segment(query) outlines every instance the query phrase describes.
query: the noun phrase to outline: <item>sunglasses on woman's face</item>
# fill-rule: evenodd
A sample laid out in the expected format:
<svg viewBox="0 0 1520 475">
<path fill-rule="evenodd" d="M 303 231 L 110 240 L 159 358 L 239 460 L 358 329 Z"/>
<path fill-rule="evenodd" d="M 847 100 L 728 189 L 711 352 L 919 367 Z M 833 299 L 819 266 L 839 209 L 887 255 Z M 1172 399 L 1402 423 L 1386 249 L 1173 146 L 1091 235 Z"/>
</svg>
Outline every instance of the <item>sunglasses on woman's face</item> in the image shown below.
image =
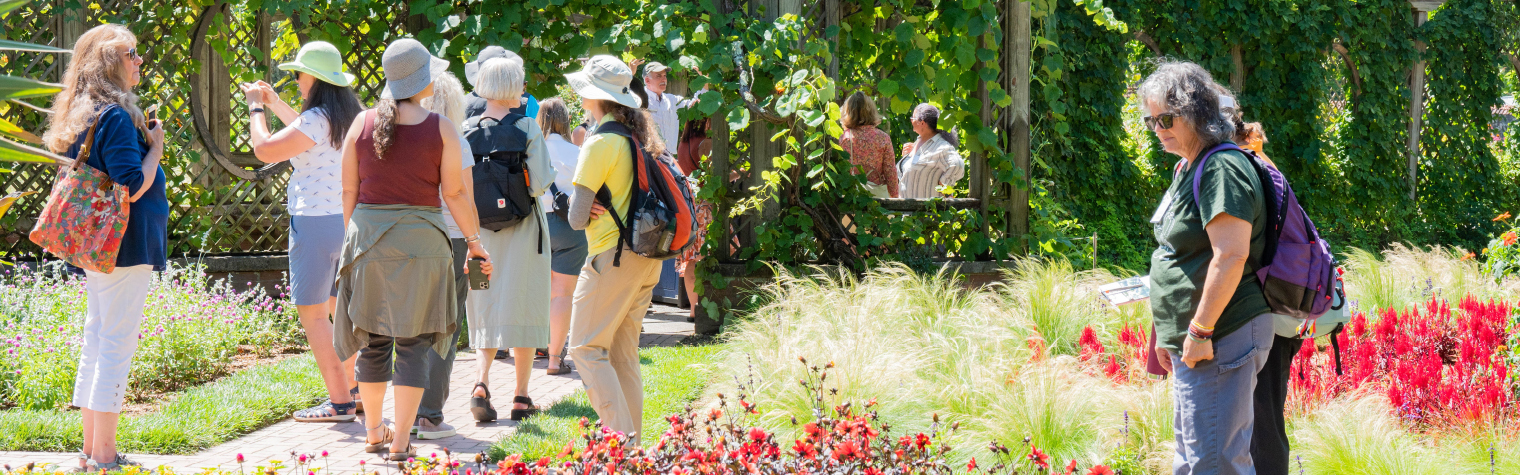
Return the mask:
<svg viewBox="0 0 1520 475">
<path fill-rule="evenodd" d="M 137 52 L 137 48 L 133 47 L 125 53 L 130 59 L 134 60 L 138 60 L 142 58 Z"/>
<path fill-rule="evenodd" d="M 1169 129 L 1173 126 L 1174 120 L 1179 115 L 1172 113 L 1165 113 L 1154 117 L 1146 116 L 1142 118 L 1147 128 L 1154 130 L 1159 125 L 1161 129 Z"/>
</svg>

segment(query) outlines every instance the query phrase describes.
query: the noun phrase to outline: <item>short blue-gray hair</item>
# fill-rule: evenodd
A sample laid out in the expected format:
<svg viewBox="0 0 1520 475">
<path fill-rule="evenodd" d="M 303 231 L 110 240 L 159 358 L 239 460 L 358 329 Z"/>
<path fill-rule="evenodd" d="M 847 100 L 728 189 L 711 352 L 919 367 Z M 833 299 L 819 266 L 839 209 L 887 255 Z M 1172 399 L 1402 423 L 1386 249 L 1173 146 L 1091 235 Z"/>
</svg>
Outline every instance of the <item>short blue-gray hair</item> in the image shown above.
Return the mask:
<svg viewBox="0 0 1520 475">
<path fill-rule="evenodd" d="M 1183 61 L 1164 61 L 1159 64 L 1155 71 L 1142 82 L 1137 91 L 1143 103 L 1152 103 L 1164 106 L 1168 110 L 1185 117 L 1192 125 L 1206 148 L 1234 139 L 1235 125 L 1221 114 L 1219 93 L 1214 89 L 1215 84 L 1209 72 L 1195 63 Z"/>
</svg>

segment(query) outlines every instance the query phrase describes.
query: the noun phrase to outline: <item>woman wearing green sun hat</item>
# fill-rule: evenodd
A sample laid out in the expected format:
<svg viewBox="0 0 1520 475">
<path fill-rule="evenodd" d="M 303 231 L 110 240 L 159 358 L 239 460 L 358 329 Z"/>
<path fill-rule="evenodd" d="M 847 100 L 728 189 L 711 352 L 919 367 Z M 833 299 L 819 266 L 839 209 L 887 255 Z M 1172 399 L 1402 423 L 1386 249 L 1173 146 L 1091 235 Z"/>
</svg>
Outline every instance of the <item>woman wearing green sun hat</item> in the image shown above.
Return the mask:
<svg viewBox="0 0 1520 475">
<path fill-rule="evenodd" d="M 304 105 L 300 114 L 284 102 L 269 84 L 262 81 L 242 85 L 249 109 L 251 142 L 255 154 L 262 162 L 275 163 L 289 160 L 294 169 L 287 186 L 287 207 L 291 217 L 289 260 L 291 295 L 329 394 L 329 400 L 318 406 L 294 413 L 295 420 L 306 422 L 352 422 L 359 411 L 353 362 L 340 361 L 333 345 L 333 330 L 329 318 L 335 306 L 335 280 L 343 238 L 341 145 L 347 131 L 363 108 L 350 87 L 355 77 L 343 70 L 342 55 L 331 43 L 316 41 L 303 45 L 293 61 L 279 65 L 279 69 L 294 73 Z M 287 127 L 271 134 L 267 116 L 275 113 Z"/>
</svg>

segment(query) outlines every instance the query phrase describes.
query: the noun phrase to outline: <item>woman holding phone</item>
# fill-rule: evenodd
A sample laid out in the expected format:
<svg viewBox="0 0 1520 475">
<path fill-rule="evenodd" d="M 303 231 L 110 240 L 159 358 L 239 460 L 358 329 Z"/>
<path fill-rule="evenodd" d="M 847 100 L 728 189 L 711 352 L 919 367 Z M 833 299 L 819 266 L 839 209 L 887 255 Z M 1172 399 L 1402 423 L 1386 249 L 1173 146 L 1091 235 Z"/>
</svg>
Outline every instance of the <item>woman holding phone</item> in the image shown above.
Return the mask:
<svg viewBox="0 0 1520 475">
<path fill-rule="evenodd" d="M 304 106 L 300 114 L 284 102 L 271 86 L 261 81 L 241 85 L 249 106 L 251 144 L 256 158 L 266 163 L 290 162 L 294 169 L 287 185 L 287 208 L 291 217 L 289 255 L 291 294 L 328 394 L 328 400 L 317 406 L 295 412 L 294 419 L 301 422 L 352 422 L 360 408 L 352 361 L 340 361 L 332 344 L 333 329 L 329 318 L 337 301 L 335 281 L 343 238 L 341 145 L 346 132 L 363 108 L 349 87 L 355 76 L 344 71 L 340 52 L 331 43 L 316 41 L 303 45 L 292 62 L 279 65 L 279 69 L 294 72 Z M 288 126 L 271 135 L 267 118 L 272 113 Z"/>
<path fill-rule="evenodd" d="M 550 339 L 551 264 L 552 244 L 544 214 L 553 204 L 545 193 L 558 176 L 550 161 L 544 135 L 535 119 L 511 112 L 522 101 L 525 73 L 522 61 L 516 58 L 492 58 L 479 67 L 475 92 L 488 102 L 482 114 L 467 121 L 466 129 L 481 127 L 505 137 L 512 127 L 525 135 L 525 166 L 528 179 L 528 193 L 534 200 L 531 213 L 519 223 L 499 230 L 482 229 L 480 235 L 484 248 L 499 259 L 498 264 L 512 272 L 492 281 L 489 289 L 472 291 L 467 299 L 470 345 L 478 350 L 479 375 L 471 396 L 470 408 L 477 421 L 491 421 L 497 419 L 497 412 L 490 399 L 489 384 L 490 367 L 499 348 L 512 348 L 516 374 L 511 420 L 521 420 L 538 411 L 528 393 L 535 348 L 546 347 Z M 486 156 L 494 151 L 477 142 L 471 146 L 476 156 Z"/>
<path fill-rule="evenodd" d="M 82 334 L 83 342 L 71 405 L 81 408 L 82 438 L 79 469 L 92 472 L 117 470 L 124 465 L 138 465 L 117 452 L 116 434 L 145 303 L 155 272 L 166 269 L 168 204 L 165 190 L 166 178 L 160 165 L 164 144 L 164 129 L 159 121 L 146 119 L 132 90 L 141 83 L 141 57 L 136 37 L 124 26 L 106 23 L 91 29 L 78 38 L 63 78 L 63 90 L 55 95 L 49 126 L 42 139 L 48 150 L 77 159 L 86 152 L 85 164 L 108 175 L 113 182 L 128 189 L 130 211 L 113 271 L 107 274 L 86 270 L 87 313 Z"/>
<path fill-rule="evenodd" d="M 334 345 L 341 359 L 358 353 L 355 375 L 366 402 L 366 453 L 388 453 L 391 461 L 405 461 L 417 453 L 408 436 L 430 378 L 428 352 L 445 353 L 458 323 L 452 250 L 441 214 L 441 204 L 446 201 L 468 247 L 466 257 L 486 260 L 478 269 L 488 276 L 492 270 L 487 252 L 481 245 L 478 224 L 461 179 L 459 131 L 451 120 L 421 106 L 421 100 L 433 95 L 434 70 L 447 68 L 447 61 L 433 57 L 419 41 L 401 38 L 387 46 L 382 61 L 386 82 L 376 108 L 361 114 L 349 129 L 343 145 L 343 210 L 348 223 L 339 269 Z M 394 428 L 382 424 L 386 388 L 394 382 Z"/>
</svg>

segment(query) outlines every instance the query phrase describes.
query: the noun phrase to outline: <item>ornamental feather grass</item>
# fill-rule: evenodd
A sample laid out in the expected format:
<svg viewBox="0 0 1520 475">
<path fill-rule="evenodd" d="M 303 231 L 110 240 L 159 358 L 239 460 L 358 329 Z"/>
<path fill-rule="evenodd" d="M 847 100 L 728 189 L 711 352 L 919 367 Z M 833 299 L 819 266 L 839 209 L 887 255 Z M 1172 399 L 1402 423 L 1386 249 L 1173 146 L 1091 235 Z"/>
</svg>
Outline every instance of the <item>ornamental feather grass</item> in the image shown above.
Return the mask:
<svg viewBox="0 0 1520 475">
<path fill-rule="evenodd" d="M 717 364 L 719 373 L 734 379 L 709 389 L 709 393 L 733 393 L 740 384 L 751 389 L 751 400 L 764 410 L 757 417 L 757 425 L 795 436 L 793 421 L 813 421 L 814 395 L 797 384 L 808 373 L 797 357 L 819 364 L 835 363 L 825 383 L 842 400 L 875 400 L 880 417 L 906 432 L 925 431 L 936 413 L 945 422 L 960 422 L 955 453 L 959 461 L 989 458 L 986 443 L 995 440 L 1012 446 L 1027 436 L 1055 459 L 1100 463 L 1125 439 L 1138 439 L 1139 446 L 1159 453 L 1146 456 L 1169 460 L 1171 433 L 1169 396 L 1155 383 L 1118 384 L 1098 373 L 1087 372 L 1075 356 L 1083 327 L 1093 327 L 1104 341 L 1114 342 L 1114 330 L 1140 315 L 1149 327 L 1149 312 L 1104 310 L 1095 285 L 1115 278 L 1105 272 L 1076 272 L 1064 261 L 1019 261 L 1007 284 L 984 290 L 967 290 L 951 274 L 920 275 L 901 265 L 887 265 L 859 278 L 818 269 L 806 276 L 780 271 L 776 282 L 764 288 L 766 304 L 734 328 Z"/>
</svg>

